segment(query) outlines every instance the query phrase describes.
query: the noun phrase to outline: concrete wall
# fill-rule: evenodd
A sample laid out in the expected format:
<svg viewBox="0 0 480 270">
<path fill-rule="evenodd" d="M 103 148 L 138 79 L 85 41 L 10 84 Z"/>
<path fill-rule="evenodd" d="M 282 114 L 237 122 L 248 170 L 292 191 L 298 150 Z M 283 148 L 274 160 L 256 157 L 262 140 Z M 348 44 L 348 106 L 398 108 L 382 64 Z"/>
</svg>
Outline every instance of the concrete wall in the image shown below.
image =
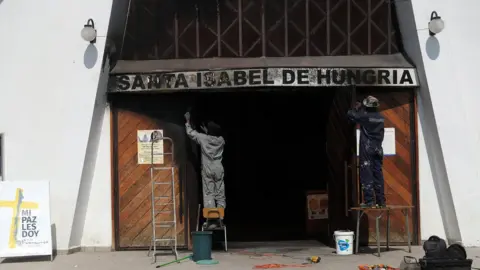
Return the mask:
<svg viewBox="0 0 480 270">
<path fill-rule="evenodd" d="M 105 100 L 105 88 L 101 86 L 102 61 L 112 4 L 112 0 L 59 1 L 55 0 L 0 0 L 0 133 L 4 133 L 5 181 L 30 180 L 47 180 L 51 181 L 52 222 L 54 226 L 54 247 L 63 250 L 83 245 L 111 247 L 111 232 L 109 116 Z M 98 34 L 97 43 L 91 46 L 81 38 L 80 31 L 89 18 L 93 18 Z"/>
<path fill-rule="evenodd" d="M 477 118 L 480 108 L 476 103 L 480 97 L 478 90 L 477 73 L 480 56 L 478 49 L 480 42 L 479 30 L 475 29 L 476 21 L 475 13 L 480 7 L 480 2 L 473 0 L 413 0 L 411 1 L 396 1 L 401 30 L 405 46 L 405 50 L 419 69 L 420 81 L 422 85 L 418 92 L 419 102 L 419 124 L 420 187 L 421 229 L 422 239 L 426 239 L 433 234 L 444 236 L 451 242 L 462 242 L 467 246 L 480 246 L 480 236 L 477 230 L 480 226 L 480 208 L 476 207 L 476 200 L 480 195 L 479 167 L 480 155 L 479 149 L 480 123 Z M 431 12 L 435 10 L 445 22 L 445 30 L 434 37 L 429 36 L 428 28 Z"/>
</svg>

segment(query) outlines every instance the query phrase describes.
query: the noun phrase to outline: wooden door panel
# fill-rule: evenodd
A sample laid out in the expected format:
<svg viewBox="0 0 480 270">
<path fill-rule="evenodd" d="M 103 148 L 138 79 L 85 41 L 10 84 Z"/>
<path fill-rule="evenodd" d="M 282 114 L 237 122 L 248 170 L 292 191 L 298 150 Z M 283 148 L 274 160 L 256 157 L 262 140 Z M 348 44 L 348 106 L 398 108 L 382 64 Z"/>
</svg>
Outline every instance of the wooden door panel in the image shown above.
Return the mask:
<svg viewBox="0 0 480 270">
<path fill-rule="evenodd" d="M 385 128 L 395 127 L 396 155 L 392 156 L 385 156 L 383 170 L 385 182 L 385 194 L 388 205 L 413 205 L 413 188 L 412 153 L 413 149 L 411 143 L 414 138 L 412 138 L 412 128 L 414 124 L 412 121 L 411 113 L 414 109 L 413 98 L 413 91 L 409 91 L 382 92 L 362 92 L 361 98 L 371 94 L 380 99 L 380 109 L 382 114 L 385 118 Z M 391 226 L 390 239 L 391 243 L 403 244 L 407 242 L 407 237 L 405 225 L 405 219 L 403 215 L 400 211 L 391 211 Z M 372 244 L 376 243 L 375 235 L 375 220 L 374 211 L 367 215 L 368 223 L 368 242 Z M 381 219 L 380 241 L 386 242 L 386 230 L 386 218 Z M 413 227 L 415 223 L 411 212 L 410 224 L 411 232 L 415 231 Z"/>
<path fill-rule="evenodd" d="M 134 112 L 130 110 L 116 108 L 116 129 L 117 139 L 116 152 L 114 157 L 117 164 L 117 172 L 116 193 L 117 207 L 116 234 L 117 248 L 145 248 L 149 246 L 151 241 L 153 232 L 151 224 L 152 220 L 152 206 L 151 195 L 152 190 L 150 170 L 150 165 L 140 165 L 137 161 L 137 130 L 164 129 L 160 123 L 153 117 L 146 115 L 150 112 L 145 112 L 145 114 Z M 175 170 L 175 184 L 177 223 L 177 238 L 179 246 L 186 245 L 184 227 L 184 222 L 179 222 L 180 212 L 180 195 L 179 172 L 178 167 Z M 157 170 L 154 174 L 155 181 L 170 181 L 171 177 L 171 171 L 163 171 Z M 155 191 L 156 196 L 171 196 L 170 187 L 165 185 L 157 185 Z M 162 213 L 157 215 L 157 220 L 173 220 L 173 212 L 166 214 Z M 169 234 L 169 228 L 157 228 L 156 233 L 158 238 Z M 173 162 L 171 156 L 165 156 L 164 161 L 164 166 L 170 166 Z M 164 151 L 168 152 L 172 150 L 169 141 L 164 141 Z M 165 136 L 169 136 L 165 130 Z"/>
</svg>

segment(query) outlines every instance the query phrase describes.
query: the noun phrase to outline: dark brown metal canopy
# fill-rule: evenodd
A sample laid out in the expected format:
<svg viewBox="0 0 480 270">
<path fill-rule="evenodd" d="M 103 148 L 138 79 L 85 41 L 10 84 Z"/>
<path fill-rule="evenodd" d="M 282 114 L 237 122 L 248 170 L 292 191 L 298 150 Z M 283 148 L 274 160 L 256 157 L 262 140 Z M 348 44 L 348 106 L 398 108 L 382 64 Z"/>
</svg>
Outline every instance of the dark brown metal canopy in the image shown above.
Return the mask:
<svg viewBox="0 0 480 270">
<path fill-rule="evenodd" d="M 130 60 L 119 60 L 110 74 L 140 74 L 166 72 L 209 70 L 244 69 L 251 68 L 273 68 L 278 67 L 301 68 L 415 68 L 401 53 L 388 55 L 363 55 L 304 57 L 272 57 L 250 58 L 208 58 L 186 59 L 156 60 L 144 60 L 140 61 Z"/>
</svg>

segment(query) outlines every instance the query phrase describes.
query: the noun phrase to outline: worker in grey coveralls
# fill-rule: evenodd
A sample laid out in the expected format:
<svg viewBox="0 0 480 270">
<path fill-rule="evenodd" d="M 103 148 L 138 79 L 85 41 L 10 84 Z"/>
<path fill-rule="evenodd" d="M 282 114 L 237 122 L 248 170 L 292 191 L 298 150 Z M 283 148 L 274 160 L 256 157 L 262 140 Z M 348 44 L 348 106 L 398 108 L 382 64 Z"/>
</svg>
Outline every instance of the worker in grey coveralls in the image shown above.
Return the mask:
<svg viewBox="0 0 480 270">
<path fill-rule="evenodd" d="M 378 99 L 372 96 L 369 96 L 363 100 L 363 106 L 358 101 L 355 107 L 347 112 L 349 119 L 360 125 L 359 159 L 360 171 L 360 182 L 362 186 L 364 197 L 364 203 L 360 205 L 363 207 L 386 207 L 384 191 L 384 180 L 382 168 L 383 164 L 383 149 L 382 145 L 384 137 L 384 118 L 378 110 L 379 104 Z"/>
<path fill-rule="evenodd" d="M 185 125 L 187 136 L 200 145 L 201 149 L 202 171 L 201 171 L 203 186 L 203 194 L 204 208 L 226 208 L 224 176 L 224 169 L 222 163 L 222 158 L 225 142 L 224 138 L 220 134 L 220 126 L 211 121 L 207 123 L 207 127 L 202 125 L 202 129 L 205 133 L 198 132 L 191 127 L 190 122 L 190 114 L 188 111 L 185 115 L 186 123 Z"/>
</svg>

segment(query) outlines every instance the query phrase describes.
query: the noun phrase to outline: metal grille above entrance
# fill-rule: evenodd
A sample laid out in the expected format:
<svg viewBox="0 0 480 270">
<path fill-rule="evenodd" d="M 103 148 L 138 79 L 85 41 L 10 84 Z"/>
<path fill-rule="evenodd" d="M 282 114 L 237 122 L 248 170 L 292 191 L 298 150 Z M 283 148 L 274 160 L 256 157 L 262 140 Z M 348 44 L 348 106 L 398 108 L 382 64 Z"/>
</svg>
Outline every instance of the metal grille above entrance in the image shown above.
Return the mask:
<svg viewBox="0 0 480 270">
<path fill-rule="evenodd" d="M 391 54 L 399 52 L 399 45 L 396 35 L 396 21 L 393 1 L 387 0 L 210 0 L 206 1 L 194 0 L 171 0 L 167 1 L 143 0 L 132 0 L 127 26 L 127 30 L 121 60 L 149 60 L 227 57 L 284 57 Z"/>
</svg>

